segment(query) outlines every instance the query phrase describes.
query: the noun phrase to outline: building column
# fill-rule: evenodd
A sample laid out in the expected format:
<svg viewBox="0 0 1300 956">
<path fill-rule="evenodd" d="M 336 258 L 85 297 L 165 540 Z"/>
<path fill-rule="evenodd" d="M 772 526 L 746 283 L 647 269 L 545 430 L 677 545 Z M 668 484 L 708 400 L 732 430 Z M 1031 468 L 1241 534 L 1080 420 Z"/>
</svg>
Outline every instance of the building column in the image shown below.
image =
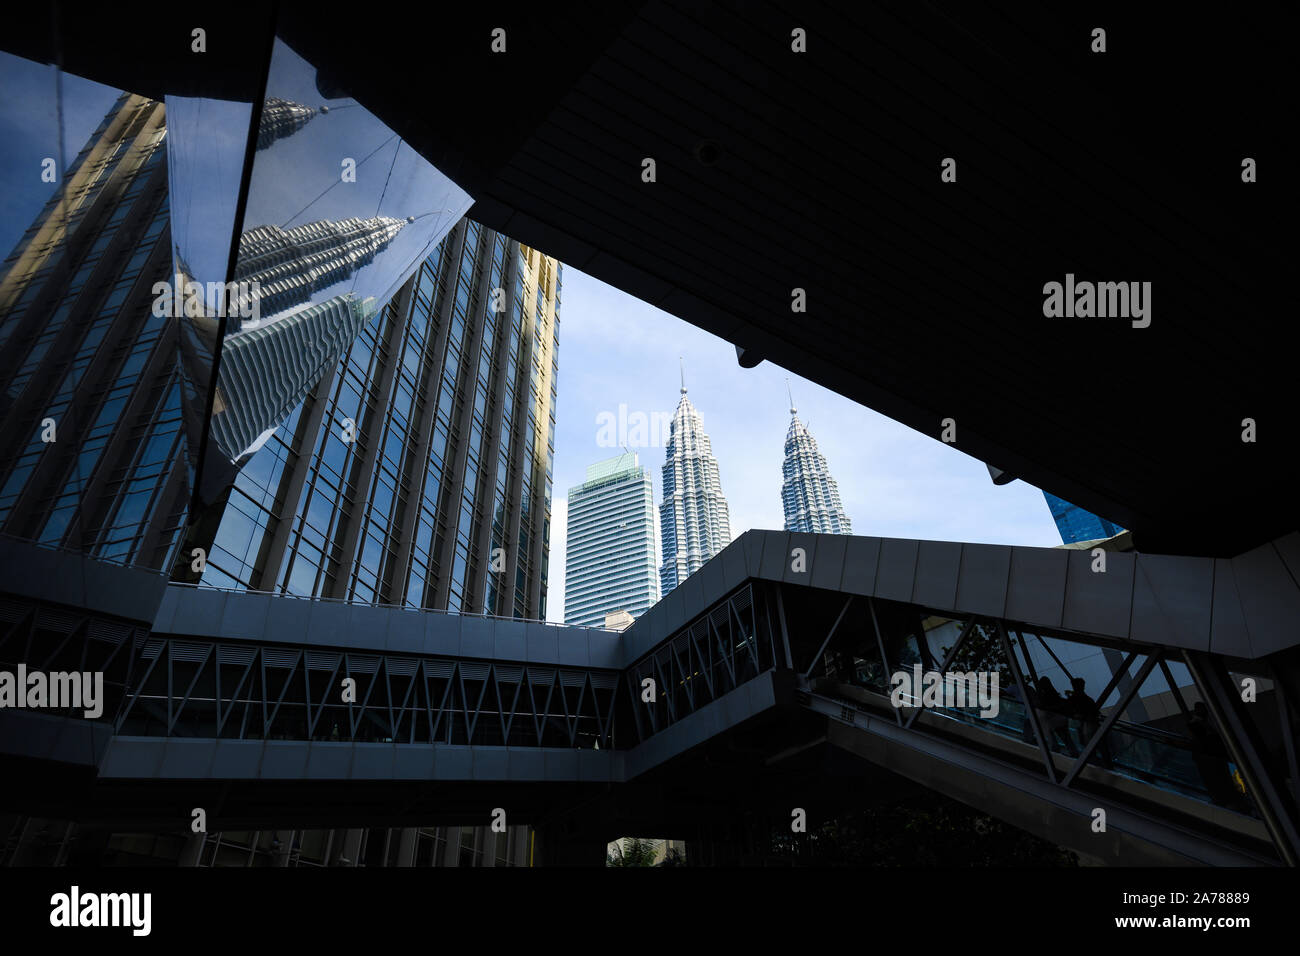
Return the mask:
<svg viewBox="0 0 1300 956">
<path fill-rule="evenodd" d="M 274 840 L 278 841 L 279 845 L 274 854 L 274 865 L 278 867 L 286 867 L 290 865 L 296 830 L 278 830 L 273 833 Z"/>
<path fill-rule="evenodd" d="M 401 867 L 410 867 L 414 866 L 419 829 L 410 827 L 400 829 L 397 853 L 396 866 Z"/>
<path fill-rule="evenodd" d="M 608 839 L 592 830 L 580 828 L 569 821 L 538 826 L 534 832 L 533 866 L 587 866 L 602 867 L 606 865 Z"/>
<path fill-rule="evenodd" d="M 348 829 L 341 831 L 337 844 L 339 848 L 337 857 L 331 861 L 331 865 L 355 867 L 359 865 L 363 838 L 365 831 L 361 829 Z"/>
<path fill-rule="evenodd" d="M 443 861 L 441 865 L 449 867 L 457 867 L 459 862 L 459 851 L 462 827 L 456 826 L 450 826 L 445 828 L 446 837 L 443 855 Z"/>
<path fill-rule="evenodd" d="M 181 867 L 196 867 L 200 865 L 203 849 L 206 843 L 206 833 L 191 833 L 186 840 L 177 861 L 177 865 Z"/>
</svg>

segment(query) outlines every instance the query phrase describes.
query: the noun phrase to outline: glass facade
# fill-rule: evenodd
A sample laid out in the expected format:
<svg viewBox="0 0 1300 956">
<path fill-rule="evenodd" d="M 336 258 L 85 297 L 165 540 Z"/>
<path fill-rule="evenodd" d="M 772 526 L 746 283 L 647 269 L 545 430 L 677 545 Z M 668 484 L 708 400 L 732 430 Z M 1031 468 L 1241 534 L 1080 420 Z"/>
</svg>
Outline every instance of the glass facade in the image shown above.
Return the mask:
<svg viewBox="0 0 1300 956">
<path fill-rule="evenodd" d="M 1062 538 L 1063 543 L 1067 544 L 1109 538 L 1126 530 L 1117 525 L 1049 493 L 1043 493 Z"/>
<path fill-rule="evenodd" d="M 188 441 L 181 416 L 184 387 L 176 326 L 152 311 L 153 283 L 167 278 L 171 265 L 164 106 L 148 98 L 122 93 L 67 168 L 61 182 L 0 268 L 0 531 L 11 536 L 84 552 L 101 559 L 158 569 L 169 565 L 187 509 L 191 477 L 186 468 Z M 8 76 L 40 67 L 6 57 Z"/>
<path fill-rule="evenodd" d="M 544 620 L 555 421 L 561 268 L 558 262 L 462 217 L 469 198 L 361 108 L 300 107 L 316 74 L 278 44 L 272 80 L 295 100 L 271 97 L 262 119 L 233 280 L 257 285 L 254 301 L 222 283 L 234 228 L 234 208 L 250 106 L 170 97 L 166 103 L 101 88 L 79 138 L 110 108 L 77 156 L 59 164 L 44 207 L 30 223 L 3 222 L 14 247 L 0 273 L 0 534 L 172 574 L 190 584 Z M 269 861 L 300 853 L 328 865 L 369 860 L 482 865 L 523 862 L 527 827 L 499 835 L 480 827 L 415 830 L 284 831 L 275 835 L 211 834 L 197 851 L 198 862 Z M 370 144 L 357 158 L 355 183 L 328 169 L 335 186 L 323 187 L 292 154 L 324 150 L 332 140 Z M 193 841 L 151 840 L 147 856 L 195 860 Z M 55 76 L 49 68 L 3 55 L 0 78 Z M 74 114 L 85 104 L 51 80 L 49 115 Z M 217 125 L 240 133 L 209 155 L 204 134 Z M 54 153 L 64 130 L 55 124 L 40 141 Z"/>
<path fill-rule="evenodd" d="M 626 453 L 588 467 L 586 482 L 568 491 L 565 580 L 565 624 L 602 627 L 607 612 L 627 611 L 634 619 L 659 600 L 660 593 L 654 523 L 653 483 L 649 470 L 639 466 L 635 453 Z"/>
<path fill-rule="evenodd" d="M 338 362 L 238 473 L 201 580 L 206 585 L 284 592 L 299 595 L 528 618 L 544 617 L 558 337 L 559 264 L 466 218 L 459 223 L 374 319 L 364 326 Z"/>
</svg>

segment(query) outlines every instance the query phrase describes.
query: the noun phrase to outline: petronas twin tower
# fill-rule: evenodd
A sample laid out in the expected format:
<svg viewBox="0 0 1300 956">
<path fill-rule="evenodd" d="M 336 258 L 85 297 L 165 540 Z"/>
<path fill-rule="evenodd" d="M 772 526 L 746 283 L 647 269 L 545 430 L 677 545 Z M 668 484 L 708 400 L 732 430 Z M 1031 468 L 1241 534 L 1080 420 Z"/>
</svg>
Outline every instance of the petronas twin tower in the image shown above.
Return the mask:
<svg viewBox="0 0 1300 956">
<path fill-rule="evenodd" d="M 837 534 L 852 534 L 851 524 L 842 506 L 837 484 L 829 472 L 825 457 L 820 453 L 815 439 L 797 416 L 797 410 L 791 402 L 791 422 L 786 436 L 782 492 L 786 531 Z"/>
<path fill-rule="evenodd" d="M 663 562 L 660 568 L 661 590 L 664 596 L 732 541 L 728 503 L 722 492 L 718 464 L 698 412 L 690 401 L 683 380 L 681 397 L 673 418 L 662 472 L 663 494 L 660 515 Z M 785 443 L 782 494 L 786 531 L 851 534 L 851 524 L 842 507 L 837 485 L 806 426 L 798 419 L 792 402 L 792 417 Z"/>
<path fill-rule="evenodd" d="M 662 472 L 663 496 L 660 512 L 663 563 L 660 568 L 661 592 L 665 595 L 731 542 L 728 504 L 721 490 L 718 464 L 712 452 L 710 439 L 703 429 L 701 418 L 689 399 L 683 381 L 680 400 L 673 419 Z"/>
</svg>

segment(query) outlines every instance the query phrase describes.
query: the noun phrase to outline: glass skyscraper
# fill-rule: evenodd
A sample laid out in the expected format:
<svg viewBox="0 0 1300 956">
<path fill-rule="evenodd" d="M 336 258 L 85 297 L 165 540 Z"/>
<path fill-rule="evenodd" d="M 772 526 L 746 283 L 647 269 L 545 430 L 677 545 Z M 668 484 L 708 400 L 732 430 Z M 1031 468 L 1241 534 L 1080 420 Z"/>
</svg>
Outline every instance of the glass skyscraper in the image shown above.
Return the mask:
<svg viewBox="0 0 1300 956">
<path fill-rule="evenodd" d="M 355 340 L 331 373 L 323 377 L 236 478 L 202 579 L 204 584 L 538 619 L 545 617 L 561 272 L 558 262 L 469 220 L 462 220 Z"/>
<path fill-rule="evenodd" d="M 467 219 L 460 219 L 386 302 L 345 292 L 313 303 L 309 293 L 355 275 L 409 225 L 401 218 L 316 220 L 298 228 L 258 227 L 244 231 L 237 277 L 259 280 L 263 321 L 226 337 L 212 397 L 208 455 L 243 465 L 197 524 L 210 545 L 190 583 L 541 620 L 545 618 L 556 397 L 561 266 L 557 261 Z M 59 187 L 5 262 L 0 282 L 0 405 L 5 455 L 0 460 L 0 532 L 160 571 L 192 568 L 186 532 L 195 481 L 190 434 L 184 421 L 186 327 L 175 315 L 156 314 L 154 285 L 175 279 L 172 243 L 164 105 L 144 97 L 123 93 L 66 172 Z M 284 847 L 334 847 L 334 855 L 368 860 L 416 840 L 415 859 L 444 864 L 525 862 L 526 828 L 451 827 L 371 833 L 360 831 L 283 831 Z M 215 862 L 245 835 L 213 833 L 201 859 Z M 262 145 L 273 149 L 305 128 L 294 119 Z M 200 303 L 194 316 L 206 331 L 218 324 Z"/>
<path fill-rule="evenodd" d="M 12 536 L 77 550 L 96 557 L 160 570 L 169 566 L 184 522 L 191 490 L 186 468 L 188 438 L 182 419 L 184 380 L 179 358 L 178 322 L 153 314 L 153 285 L 170 277 L 171 262 L 164 106 L 150 98 L 122 93 L 61 177 L 60 184 L 0 268 L 0 531 Z"/>
<path fill-rule="evenodd" d="M 825 458 L 819 451 L 815 440 L 806 427 L 797 417 L 797 409 L 791 404 L 791 420 L 785 440 L 784 453 L 782 495 L 786 531 L 837 534 L 852 534 L 851 523 L 843 509 L 837 485 L 830 473 Z"/>
<path fill-rule="evenodd" d="M 680 400 L 674 415 L 662 473 L 663 501 L 660 508 L 663 561 L 660 570 L 661 590 L 664 596 L 731 542 L 728 504 L 722 493 L 718 464 L 712 452 L 710 439 L 703 429 L 702 420 L 687 396 L 687 390 L 683 381 Z"/>
<path fill-rule="evenodd" d="M 1126 530 L 1113 523 L 1049 493 L 1043 492 L 1063 542 L 1067 544 L 1086 541 L 1109 538 Z"/>
<path fill-rule="evenodd" d="M 568 497 L 565 579 L 565 624 L 602 627 L 607 612 L 626 611 L 635 619 L 660 598 L 654 523 L 653 481 L 649 470 L 640 466 L 635 453 L 628 453 L 588 466 L 585 483 L 570 489 Z"/>
</svg>

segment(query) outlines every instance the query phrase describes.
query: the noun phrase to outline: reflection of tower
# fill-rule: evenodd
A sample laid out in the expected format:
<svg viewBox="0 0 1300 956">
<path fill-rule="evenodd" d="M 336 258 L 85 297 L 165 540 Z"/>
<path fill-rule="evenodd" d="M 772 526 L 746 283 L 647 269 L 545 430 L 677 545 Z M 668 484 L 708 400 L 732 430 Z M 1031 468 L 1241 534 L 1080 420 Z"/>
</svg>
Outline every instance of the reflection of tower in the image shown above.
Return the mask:
<svg viewBox="0 0 1300 956">
<path fill-rule="evenodd" d="M 836 482 L 830 474 L 825 458 L 819 451 L 815 440 L 806 427 L 798 418 L 792 401 L 790 412 L 792 417 L 785 441 L 782 494 L 786 531 L 838 534 L 851 534 L 851 524 L 842 506 Z"/>
<path fill-rule="evenodd" d="M 315 116 L 329 111 L 329 107 L 321 106 L 319 110 L 277 97 L 267 97 L 259 121 L 259 130 L 256 150 L 266 149 L 278 140 L 289 136 L 301 129 Z"/>
<path fill-rule="evenodd" d="M 170 242 L 164 104 L 124 92 L 60 177 L 60 184 L 0 268 L 0 531 L 142 566 L 166 567 L 177 536 L 176 515 L 183 514 L 190 494 L 185 473 L 188 443 L 181 418 L 188 385 L 177 358 L 180 323 L 154 312 L 154 283 L 171 281 Z M 40 424 L 45 418 L 57 425 L 57 441 L 43 441 Z"/>
<path fill-rule="evenodd" d="M 377 216 L 366 219 L 352 218 L 338 221 L 320 220 L 289 229 L 268 225 L 248 230 L 241 235 L 239 257 L 234 278 L 239 283 L 258 283 L 260 318 L 266 320 L 294 306 L 308 301 L 315 292 L 347 279 L 374 259 L 413 218 L 406 220 Z"/>
<path fill-rule="evenodd" d="M 304 308 L 271 324 L 228 337 L 223 345 L 218 386 L 214 401 L 211 436 L 227 459 L 234 463 L 257 450 L 273 430 L 299 405 L 329 367 L 335 364 L 376 310 L 373 299 L 359 300 L 350 293 Z"/>
<path fill-rule="evenodd" d="M 710 438 L 703 430 L 701 418 L 686 395 L 687 391 L 683 381 L 680 401 L 675 413 L 662 471 L 663 501 L 660 508 L 663 561 L 660 571 L 662 594 L 666 595 L 686 578 L 729 544 L 731 539 L 728 504 L 721 490 L 718 464 L 712 453 Z"/>
</svg>

